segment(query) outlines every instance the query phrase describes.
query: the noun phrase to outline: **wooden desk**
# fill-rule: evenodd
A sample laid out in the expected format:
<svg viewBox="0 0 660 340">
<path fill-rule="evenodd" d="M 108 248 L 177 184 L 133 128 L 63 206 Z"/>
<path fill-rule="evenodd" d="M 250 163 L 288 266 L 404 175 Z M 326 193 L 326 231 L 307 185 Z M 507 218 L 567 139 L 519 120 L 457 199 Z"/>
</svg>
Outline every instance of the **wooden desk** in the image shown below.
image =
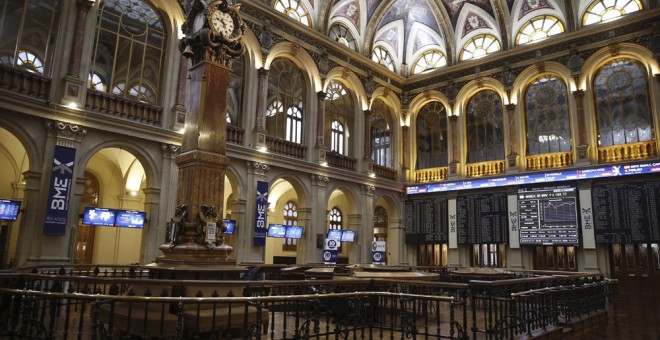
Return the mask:
<svg viewBox="0 0 660 340">
<path fill-rule="evenodd" d="M 412 271 L 386 272 L 369 272 L 363 271 L 361 272 L 353 272 L 354 277 L 359 278 L 371 278 L 394 279 L 403 279 L 426 280 L 439 280 L 439 273 L 421 272 Z"/>
</svg>

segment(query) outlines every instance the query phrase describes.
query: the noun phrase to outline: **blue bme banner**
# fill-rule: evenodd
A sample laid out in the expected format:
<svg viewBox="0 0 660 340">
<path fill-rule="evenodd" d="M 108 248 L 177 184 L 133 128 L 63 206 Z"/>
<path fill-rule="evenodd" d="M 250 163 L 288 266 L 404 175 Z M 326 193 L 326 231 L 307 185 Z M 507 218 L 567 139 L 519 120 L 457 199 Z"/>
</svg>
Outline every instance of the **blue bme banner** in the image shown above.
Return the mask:
<svg viewBox="0 0 660 340">
<path fill-rule="evenodd" d="M 64 236 L 66 231 L 68 208 L 69 201 L 73 176 L 75 156 L 76 149 L 56 145 L 55 149 L 50 183 L 49 186 L 49 192 L 45 218 L 44 225 L 44 235 Z"/>
<path fill-rule="evenodd" d="M 255 221 L 254 229 L 253 244 L 255 246 L 265 246 L 266 241 L 267 221 L 268 198 L 269 183 L 267 182 L 257 181 L 256 196 Z"/>
</svg>

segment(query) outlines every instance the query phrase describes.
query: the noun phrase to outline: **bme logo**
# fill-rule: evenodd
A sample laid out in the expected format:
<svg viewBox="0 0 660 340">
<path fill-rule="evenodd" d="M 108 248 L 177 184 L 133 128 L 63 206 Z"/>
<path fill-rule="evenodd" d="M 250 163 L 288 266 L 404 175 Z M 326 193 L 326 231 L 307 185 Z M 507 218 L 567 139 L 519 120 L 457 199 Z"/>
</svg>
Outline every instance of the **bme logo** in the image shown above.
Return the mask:
<svg viewBox="0 0 660 340">
<path fill-rule="evenodd" d="M 67 194 L 69 190 L 69 180 L 72 176 L 73 172 L 72 168 L 74 163 L 73 161 L 65 163 L 60 162 L 58 159 L 54 159 L 53 173 L 53 188 L 55 191 L 55 195 L 53 195 L 50 204 L 50 209 L 62 210 L 66 210 L 66 204 L 68 196 Z M 59 177 L 55 174 L 59 172 L 60 176 Z M 67 177 L 69 178 L 61 178 L 62 176 Z"/>
</svg>

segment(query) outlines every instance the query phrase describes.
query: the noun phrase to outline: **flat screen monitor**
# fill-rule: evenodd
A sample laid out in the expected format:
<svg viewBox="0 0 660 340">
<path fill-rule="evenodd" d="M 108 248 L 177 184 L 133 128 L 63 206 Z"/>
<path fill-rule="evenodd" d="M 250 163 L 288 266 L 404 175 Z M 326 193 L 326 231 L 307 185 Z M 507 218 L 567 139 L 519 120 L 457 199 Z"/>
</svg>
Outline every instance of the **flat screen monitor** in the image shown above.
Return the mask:
<svg viewBox="0 0 660 340">
<path fill-rule="evenodd" d="M 235 230 L 236 222 L 237 221 L 233 220 L 226 219 L 222 221 L 226 229 L 224 233 L 224 234 L 229 235 L 230 235 L 234 234 Z"/>
<path fill-rule="evenodd" d="M 114 225 L 117 227 L 132 228 L 143 229 L 146 217 L 146 212 L 141 211 L 127 210 L 117 210 L 117 212 Z"/>
<path fill-rule="evenodd" d="M 0 220 L 7 221 L 14 221 L 17 219 L 20 209 L 21 201 L 13 200 L 8 200 L 0 199 Z"/>
<path fill-rule="evenodd" d="M 303 227 L 301 226 L 287 226 L 286 228 L 286 232 L 285 237 L 287 238 L 298 239 L 302 238 L 303 231 Z"/>
<path fill-rule="evenodd" d="M 355 231 L 345 230 L 343 230 L 341 238 L 341 242 L 354 242 L 355 236 Z"/>
<path fill-rule="evenodd" d="M 328 239 L 333 240 L 340 242 L 341 240 L 342 234 L 342 230 L 338 229 L 330 229 L 328 232 Z"/>
<path fill-rule="evenodd" d="M 518 204 L 520 245 L 569 245 L 580 246 L 580 237 L 578 221 L 578 193 L 575 185 L 565 185 L 563 186 L 533 187 L 522 187 L 518 189 Z"/>
<path fill-rule="evenodd" d="M 90 207 L 86 207 L 84 212 L 83 219 L 83 225 L 102 226 L 114 226 L 115 221 L 117 213 L 115 209 L 110 209 Z"/>
<path fill-rule="evenodd" d="M 267 235 L 268 237 L 279 238 L 284 238 L 286 234 L 286 226 L 281 225 L 277 224 L 270 224 L 268 230 Z"/>
</svg>

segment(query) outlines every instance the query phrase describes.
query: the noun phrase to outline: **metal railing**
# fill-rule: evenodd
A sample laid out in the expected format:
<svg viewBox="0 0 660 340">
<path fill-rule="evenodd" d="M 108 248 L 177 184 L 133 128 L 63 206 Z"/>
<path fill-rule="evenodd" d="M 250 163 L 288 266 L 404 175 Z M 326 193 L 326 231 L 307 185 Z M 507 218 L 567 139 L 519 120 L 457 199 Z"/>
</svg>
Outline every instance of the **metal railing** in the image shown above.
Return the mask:
<svg viewBox="0 0 660 340">
<path fill-rule="evenodd" d="M 594 273 L 514 278 L 505 280 L 456 282 L 370 279 L 229 281 L 203 280 L 172 280 L 150 279 L 148 271 L 136 266 L 119 266 L 89 267 L 73 266 L 69 268 L 28 268 L 22 271 L 0 273 L 0 338 L 70 339 L 106 339 L 130 337 L 169 339 L 208 338 L 301 339 L 413 338 L 438 339 L 510 339 L 542 334 L 605 310 L 612 295 L 616 293 L 617 281 L 605 279 Z M 531 275 L 528 271 L 519 275 Z"/>
</svg>

